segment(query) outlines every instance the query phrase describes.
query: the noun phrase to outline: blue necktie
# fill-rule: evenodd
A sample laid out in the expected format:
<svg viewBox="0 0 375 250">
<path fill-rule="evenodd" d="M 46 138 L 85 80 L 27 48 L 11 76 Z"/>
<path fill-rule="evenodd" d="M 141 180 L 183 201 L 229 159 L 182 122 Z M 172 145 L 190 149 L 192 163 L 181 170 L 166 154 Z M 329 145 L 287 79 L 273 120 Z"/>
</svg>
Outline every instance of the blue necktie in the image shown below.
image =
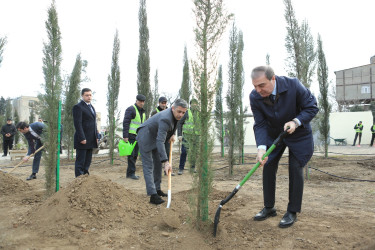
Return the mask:
<svg viewBox="0 0 375 250">
<path fill-rule="evenodd" d="M 95 115 L 95 113 L 91 105 L 92 104 L 88 104 L 89 107 L 93 115 Z"/>
<path fill-rule="evenodd" d="M 275 101 L 275 95 L 271 94 L 269 97 L 271 102 L 274 103 Z"/>
</svg>

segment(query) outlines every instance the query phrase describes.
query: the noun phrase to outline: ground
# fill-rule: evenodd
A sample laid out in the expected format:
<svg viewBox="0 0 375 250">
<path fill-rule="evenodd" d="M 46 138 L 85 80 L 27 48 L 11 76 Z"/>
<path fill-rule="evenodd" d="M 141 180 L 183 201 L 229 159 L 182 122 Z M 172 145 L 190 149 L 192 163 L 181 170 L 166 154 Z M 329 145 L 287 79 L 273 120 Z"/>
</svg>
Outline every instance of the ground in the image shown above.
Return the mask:
<svg viewBox="0 0 375 250">
<path fill-rule="evenodd" d="M 145 192 L 145 186 L 141 168 L 141 161 L 137 162 L 137 174 L 141 175 L 141 179 L 137 181 L 125 178 L 126 166 L 125 158 L 117 158 L 111 167 L 107 156 L 94 157 L 89 176 L 74 179 L 74 162 L 63 159 L 60 171 L 60 191 L 48 198 L 45 195 L 44 167 L 42 167 L 37 179 L 29 182 L 24 179 L 30 174 L 31 166 L 21 167 L 10 173 L 11 167 L 17 164 L 6 159 L 0 162 L 0 167 L 9 173 L 0 172 L 0 249 L 177 249 L 250 249 L 254 248 L 273 249 L 375 249 L 375 183 L 357 181 L 348 179 L 375 180 L 375 148 L 356 148 L 348 146 L 331 146 L 329 151 L 334 151 L 328 159 L 323 159 L 317 151 L 308 165 L 312 167 L 347 179 L 337 178 L 310 168 L 309 178 L 305 183 L 302 211 L 298 216 L 298 220 L 292 227 L 285 229 L 278 228 L 278 224 L 287 207 L 288 197 L 288 183 L 287 154 L 282 159 L 277 178 L 276 208 L 279 215 L 262 222 L 254 221 L 253 216 L 263 208 L 261 169 L 257 170 L 249 179 L 233 199 L 223 206 L 217 236 L 212 237 L 212 226 L 198 230 L 194 226 L 189 201 L 192 177 L 187 171 L 182 175 L 172 177 L 172 205 L 168 210 L 165 203 L 158 206 L 150 204 Z M 209 207 L 211 221 L 219 204 L 235 187 L 253 166 L 255 162 L 254 148 L 248 148 L 244 165 L 235 166 L 234 175 L 229 178 L 227 163 L 219 154 L 215 153 L 213 162 L 214 176 L 213 190 Z M 174 153 L 172 165 L 176 167 L 179 159 L 177 148 Z M 163 176 L 162 190 L 167 191 L 167 178 Z M 177 218 L 177 228 L 171 227 L 169 221 Z M 342 152 L 349 152 L 353 155 L 343 155 Z"/>
</svg>

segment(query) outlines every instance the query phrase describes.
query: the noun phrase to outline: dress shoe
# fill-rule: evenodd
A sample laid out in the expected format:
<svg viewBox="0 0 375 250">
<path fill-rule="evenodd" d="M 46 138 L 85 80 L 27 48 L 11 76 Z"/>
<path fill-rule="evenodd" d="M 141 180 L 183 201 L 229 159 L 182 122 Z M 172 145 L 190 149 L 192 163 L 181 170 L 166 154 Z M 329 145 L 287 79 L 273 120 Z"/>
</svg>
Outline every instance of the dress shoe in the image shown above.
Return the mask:
<svg viewBox="0 0 375 250">
<path fill-rule="evenodd" d="M 2 157 L 6 157 L 8 155 L 2 155 Z"/>
<path fill-rule="evenodd" d="M 28 181 L 34 179 L 36 179 L 36 174 L 32 174 L 27 178 L 25 179 L 28 180 Z"/>
<path fill-rule="evenodd" d="M 150 203 L 158 205 L 164 202 L 166 202 L 157 194 L 152 194 L 150 198 Z"/>
<path fill-rule="evenodd" d="M 174 174 L 172 171 L 171 176 L 175 176 L 175 172 Z M 164 170 L 164 175 L 167 176 L 167 174 Z"/>
<path fill-rule="evenodd" d="M 183 170 L 179 170 L 178 173 L 178 175 L 182 175 L 183 174 Z"/>
<path fill-rule="evenodd" d="M 297 217 L 296 213 L 287 211 L 281 220 L 279 226 L 281 228 L 285 228 L 289 227 L 294 224 L 295 221 L 297 221 Z"/>
<path fill-rule="evenodd" d="M 133 175 L 125 177 L 128 178 L 135 180 L 139 180 L 139 176 Z"/>
<path fill-rule="evenodd" d="M 166 195 L 162 190 L 157 190 L 157 194 L 162 197 L 168 197 L 167 193 Z"/>
<path fill-rule="evenodd" d="M 255 215 L 254 220 L 257 221 L 262 221 L 272 216 L 273 217 L 277 215 L 276 210 L 273 206 L 273 208 L 268 208 L 264 207 L 260 212 Z"/>
</svg>

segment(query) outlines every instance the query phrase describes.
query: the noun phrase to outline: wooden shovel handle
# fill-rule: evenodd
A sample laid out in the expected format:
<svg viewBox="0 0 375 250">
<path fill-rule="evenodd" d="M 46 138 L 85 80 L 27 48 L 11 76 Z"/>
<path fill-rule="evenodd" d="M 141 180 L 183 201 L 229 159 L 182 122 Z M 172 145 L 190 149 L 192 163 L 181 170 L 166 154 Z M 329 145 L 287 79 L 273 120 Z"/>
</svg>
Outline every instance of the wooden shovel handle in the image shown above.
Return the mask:
<svg viewBox="0 0 375 250">
<path fill-rule="evenodd" d="M 169 163 L 172 168 L 172 147 L 173 145 L 171 140 L 170 145 L 169 159 Z M 171 175 L 172 171 L 170 169 L 168 172 L 168 190 L 171 190 Z"/>
<path fill-rule="evenodd" d="M 43 149 L 44 147 L 44 145 L 39 148 L 32 154 L 28 156 L 27 160 L 32 157 L 37 153 Z M 9 173 L 13 172 L 16 168 L 18 168 L 23 162 L 24 164 L 23 158 L 20 163 L 15 166 Z"/>
</svg>

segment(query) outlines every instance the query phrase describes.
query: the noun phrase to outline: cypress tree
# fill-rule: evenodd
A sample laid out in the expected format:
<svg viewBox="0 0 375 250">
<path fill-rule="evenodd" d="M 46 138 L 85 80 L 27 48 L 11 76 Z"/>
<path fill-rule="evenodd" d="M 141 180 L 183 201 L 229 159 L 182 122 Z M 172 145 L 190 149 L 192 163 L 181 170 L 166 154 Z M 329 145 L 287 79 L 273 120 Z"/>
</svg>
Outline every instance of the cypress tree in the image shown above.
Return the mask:
<svg viewBox="0 0 375 250">
<path fill-rule="evenodd" d="M 109 150 L 109 155 L 111 159 L 111 163 L 113 166 L 113 157 L 115 145 L 115 139 L 116 125 L 119 118 L 118 107 L 118 98 L 120 86 L 120 74 L 119 61 L 120 41 L 118 37 L 118 32 L 116 29 L 116 33 L 114 39 L 112 57 L 111 73 L 108 76 L 108 89 L 107 98 L 108 116 L 109 132 L 108 130 Z"/>
<path fill-rule="evenodd" d="M 0 37 L 0 66 L 1 68 L 1 64 L 3 59 L 3 54 L 4 48 L 7 43 L 7 38 L 6 36 L 4 37 Z"/>
<path fill-rule="evenodd" d="M 74 141 L 74 132 L 75 132 L 72 109 L 74 105 L 77 104 L 80 98 L 80 84 L 82 81 L 81 77 L 81 73 L 87 65 L 87 62 L 82 60 L 80 54 L 78 54 L 71 74 L 68 79 L 68 85 L 65 94 L 66 99 L 65 100 L 64 109 L 63 122 L 64 126 L 63 131 L 64 144 L 67 148 L 68 154 L 68 158 L 73 159 L 73 155 L 74 147 L 73 143 Z"/>
<path fill-rule="evenodd" d="M 221 156 L 224 157 L 224 120 L 223 101 L 222 91 L 223 87 L 222 72 L 222 65 L 220 65 L 219 68 L 218 73 L 218 77 L 216 89 L 216 93 L 215 110 L 214 112 L 215 116 L 215 120 L 216 134 L 221 146 Z"/>
<path fill-rule="evenodd" d="M 146 116 L 146 120 L 148 118 L 151 112 L 153 103 L 152 93 L 150 83 L 150 60 L 148 43 L 149 41 L 149 32 L 147 23 L 146 0 L 140 0 L 139 17 L 139 50 L 137 68 L 138 72 L 137 79 L 137 86 L 138 94 L 143 94 L 146 98 L 144 107 Z"/>
<path fill-rule="evenodd" d="M 39 95 L 42 108 L 41 113 L 43 118 L 48 121 L 48 130 L 43 132 L 45 146 L 44 161 L 45 167 L 46 187 L 47 195 L 52 195 L 55 190 L 56 184 L 56 175 L 55 177 L 57 160 L 58 140 L 58 113 L 59 105 L 62 89 L 62 80 L 60 70 L 61 61 L 62 61 L 61 55 L 62 51 L 61 46 L 61 34 L 58 22 L 58 16 L 54 1 L 48 9 L 48 18 L 45 24 L 47 33 L 48 41 L 44 43 L 43 54 L 44 54 L 43 61 L 44 86 L 45 95 Z"/>
<path fill-rule="evenodd" d="M 318 62 L 317 73 L 320 93 L 319 98 L 319 111 L 321 115 L 319 126 L 320 135 L 324 145 L 325 157 L 328 158 L 328 145 L 330 140 L 329 135 L 330 128 L 329 119 L 330 113 L 332 109 L 332 106 L 329 101 L 329 94 L 328 67 L 326 61 L 325 54 L 323 48 L 322 41 L 320 35 L 318 34 L 317 44 L 318 46 L 317 50 L 318 58 Z"/>
<path fill-rule="evenodd" d="M 153 91 L 153 104 L 152 109 L 156 108 L 158 105 L 159 94 L 158 91 L 159 93 L 158 86 L 158 71 L 157 68 L 155 73 L 154 80 L 154 87 L 152 93 Z"/>
<path fill-rule="evenodd" d="M 213 147 L 213 139 L 209 130 L 211 110 L 213 105 L 213 98 L 216 89 L 217 47 L 226 26 L 232 15 L 227 15 L 222 0 L 195 0 L 193 12 L 195 13 L 197 27 L 194 29 L 195 37 L 195 41 L 197 45 L 197 59 L 193 63 L 193 74 L 195 86 L 194 90 L 196 96 L 200 103 L 200 116 L 198 122 L 195 127 L 199 130 L 200 136 L 198 154 L 196 165 L 198 172 L 194 183 L 197 183 L 193 189 L 197 193 L 196 201 L 196 217 L 198 225 L 202 225 L 203 222 L 208 220 L 208 199 L 212 184 L 212 172 L 210 168 L 211 155 Z"/>
<path fill-rule="evenodd" d="M 181 87 L 179 93 L 180 98 L 181 98 L 188 102 L 189 104 L 190 100 L 190 97 L 192 92 L 191 89 L 190 78 L 189 67 L 189 63 L 187 55 L 187 49 L 185 44 L 184 50 L 183 67 L 183 74 Z"/>
</svg>

